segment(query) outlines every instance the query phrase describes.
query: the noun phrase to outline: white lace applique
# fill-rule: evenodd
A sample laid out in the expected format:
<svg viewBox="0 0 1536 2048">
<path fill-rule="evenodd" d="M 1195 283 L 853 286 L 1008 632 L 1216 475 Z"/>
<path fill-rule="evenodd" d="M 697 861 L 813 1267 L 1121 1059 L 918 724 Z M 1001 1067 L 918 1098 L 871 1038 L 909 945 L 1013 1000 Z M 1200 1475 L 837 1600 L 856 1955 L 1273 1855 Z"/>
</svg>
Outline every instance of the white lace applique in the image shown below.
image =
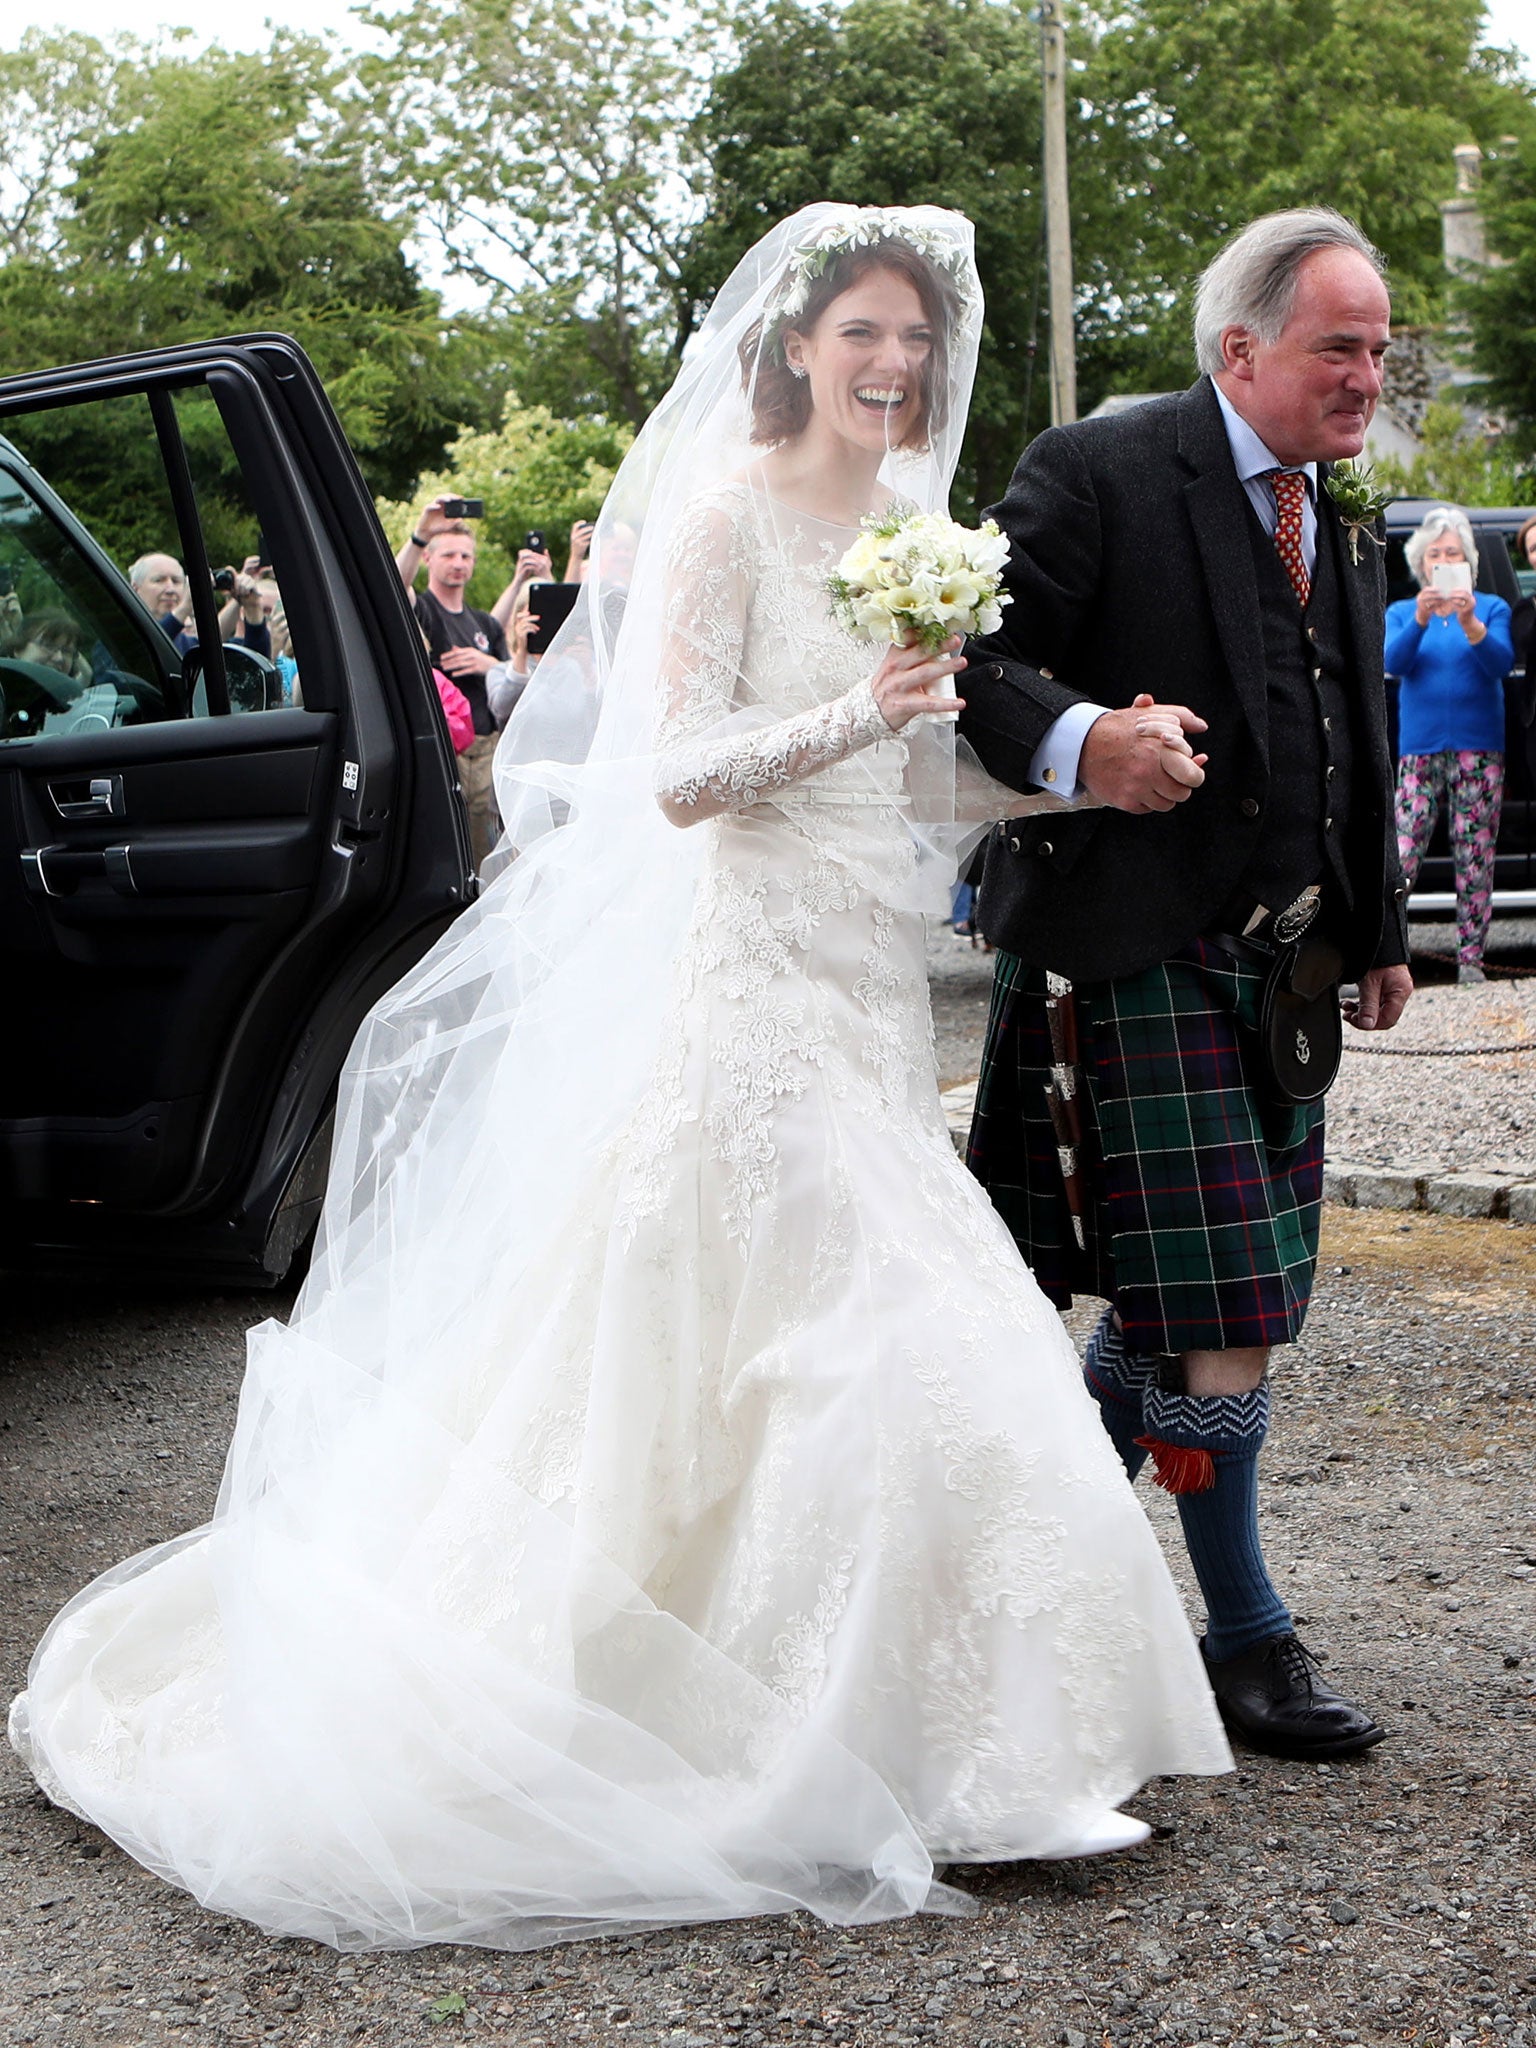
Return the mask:
<svg viewBox="0 0 1536 2048">
<path fill-rule="evenodd" d="M 829 614 L 824 579 L 835 557 L 830 541 L 808 542 L 800 529 L 770 537 L 750 490 L 740 485 L 701 498 L 680 520 L 669 542 L 664 686 L 658 730 L 657 794 L 667 812 L 680 823 L 752 807 L 876 744 L 896 740 L 869 688 L 870 652 L 839 632 Z M 842 658 L 830 667 L 818 658 L 830 644 Z M 813 700 L 796 710 L 795 695 Z M 743 716 L 763 721 L 742 729 Z"/>
</svg>

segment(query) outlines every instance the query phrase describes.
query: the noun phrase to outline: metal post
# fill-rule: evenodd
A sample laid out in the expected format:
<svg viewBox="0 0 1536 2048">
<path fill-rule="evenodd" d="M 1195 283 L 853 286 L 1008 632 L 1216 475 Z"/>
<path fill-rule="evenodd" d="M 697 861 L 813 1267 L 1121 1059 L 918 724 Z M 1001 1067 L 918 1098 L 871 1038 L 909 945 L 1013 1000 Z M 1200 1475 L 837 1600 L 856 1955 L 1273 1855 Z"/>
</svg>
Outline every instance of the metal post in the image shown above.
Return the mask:
<svg viewBox="0 0 1536 2048">
<path fill-rule="evenodd" d="M 1066 48 L 1062 0 L 1040 0 L 1044 111 L 1044 177 L 1049 298 L 1052 424 L 1071 423 L 1077 416 L 1071 241 L 1066 139 Z"/>
</svg>

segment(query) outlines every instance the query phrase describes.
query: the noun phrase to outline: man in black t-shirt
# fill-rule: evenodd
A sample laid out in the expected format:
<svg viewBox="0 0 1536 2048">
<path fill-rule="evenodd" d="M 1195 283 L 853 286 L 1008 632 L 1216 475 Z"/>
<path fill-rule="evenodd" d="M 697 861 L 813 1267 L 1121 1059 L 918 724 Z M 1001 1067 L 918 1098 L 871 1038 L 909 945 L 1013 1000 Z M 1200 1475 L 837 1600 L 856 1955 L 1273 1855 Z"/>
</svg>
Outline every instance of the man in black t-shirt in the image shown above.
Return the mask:
<svg viewBox="0 0 1536 2048">
<path fill-rule="evenodd" d="M 477 738 L 458 758 L 459 775 L 469 813 L 474 863 L 477 870 L 499 835 L 491 773 L 497 730 L 487 702 L 486 675 L 491 668 L 508 660 L 509 653 L 502 625 L 490 614 L 465 604 L 463 594 L 475 571 L 476 544 L 472 530 L 461 521 L 447 520 L 437 500 L 426 507 L 416 528 L 395 559 L 407 591 L 411 593 L 416 571 L 424 559 L 428 577 L 428 589 L 412 594 L 415 613 L 428 640 L 431 662 L 455 683 L 470 704 Z"/>
</svg>

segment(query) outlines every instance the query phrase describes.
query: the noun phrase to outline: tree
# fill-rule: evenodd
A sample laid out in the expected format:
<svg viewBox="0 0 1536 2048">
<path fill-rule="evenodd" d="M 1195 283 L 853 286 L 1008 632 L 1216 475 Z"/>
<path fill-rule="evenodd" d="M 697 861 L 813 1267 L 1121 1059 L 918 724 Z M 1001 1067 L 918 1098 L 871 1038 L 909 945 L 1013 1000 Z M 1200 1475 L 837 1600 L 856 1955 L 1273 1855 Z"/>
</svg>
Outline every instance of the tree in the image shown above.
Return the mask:
<svg viewBox="0 0 1536 2048">
<path fill-rule="evenodd" d="M 1102 27 L 1086 16 L 1077 40 L 1082 63 L 1082 122 L 1095 138 L 1096 174 L 1116 195 L 1084 267 L 1083 327 L 1086 344 L 1120 356 L 1117 378 L 1151 389 L 1183 384 L 1190 374 L 1189 320 L 1194 278 L 1222 240 L 1249 217 L 1281 207 L 1326 202 L 1355 217 L 1390 260 L 1396 318 L 1412 324 L 1441 317 L 1445 300 L 1438 204 L 1455 185 L 1451 150 L 1470 135 L 1488 148 L 1500 134 L 1532 128 L 1531 94 L 1504 55 L 1477 50 L 1483 0 L 1383 0 L 1369 11 L 1334 0 L 1138 0 Z"/>
<path fill-rule="evenodd" d="M 688 254 L 686 273 L 694 298 L 705 300 L 746 250 L 777 218 L 821 198 L 876 205 L 924 202 L 958 208 L 976 222 L 978 262 L 987 296 L 987 321 L 957 499 L 984 503 L 999 495 L 1028 433 L 1042 422 L 1049 401 L 1043 367 L 1036 377 L 1035 335 L 1042 334 L 1038 165 L 1040 145 L 1040 50 L 1038 25 L 1012 0 L 770 0 L 766 12 L 746 11 L 737 19 L 735 60 L 715 78 L 694 133 L 710 168 L 707 207 Z"/>
<path fill-rule="evenodd" d="M 27 30 L 15 51 L 0 51 L 0 261 L 46 257 L 57 245 L 65 191 L 74 174 L 75 164 L 110 119 L 120 78 L 131 67 L 129 51 L 142 52 L 143 46 L 121 38 L 111 49 L 92 36 Z"/>
<path fill-rule="evenodd" d="M 1527 495 L 1533 488 L 1530 473 L 1536 466 L 1536 138 L 1529 138 L 1492 156 L 1484 183 L 1483 214 L 1490 247 L 1499 262 L 1464 279 L 1458 295 L 1468 317 L 1474 363 L 1485 379 L 1486 400 L 1508 416 L 1512 448 L 1525 466 Z"/>
<path fill-rule="evenodd" d="M 1518 504 L 1531 494 L 1533 479 L 1529 466 L 1522 468 L 1507 445 L 1489 438 L 1459 404 L 1442 400 L 1427 407 L 1420 430 L 1421 452 L 1408 464 L 1387 457 L 1375 465 L 1381 485 L 1400 496 L 1434 499 L 1461 506 L 1506 506 Z"/>
<path fill-rule="evenodd" d="M 389 158 L 396 191 L 440 243 L 451 272 L 470 281 L 506 319 L 515 339 L 513 371 L 518 390 L 568 413 L 596 409 L 640 424 L 671 380 L 694 321 L 694 300 L 681 271 L 701 169 L 688 124 L 710 52 L 697 18 L 680 20 L 655 0 L 531 0 L 511 13 L 501 0 L 429 0 L 403 14 L 367 17 L 395 38 L 393 53 L 367 67 L 372 93 L 375 161 Z M 699 54 L 686 54 L 677 37 L 684 31 Z"/>
<path fill-rule="evenodd" d="M 532 528 L 545 532 L 558 574 L 570 525 L 578 519 L 594 519 L 633 434 L 630 428 L 592 417 L 567 423 L 542 406 L 524 406 L 509 397 L 499 426 L 491 431 L 465 431 L 455 440 L 440 471 L 420 478 L 409 499 L 379 502 L 377 509 L 392 547 L 398 548 L 411 531 L 421 504 L 441 491 L 480 497 L 485 503 L 470 601 L 488 609 L 510 578 L 525 533 Z"/>
<path fill-rule="evenodd" d="M 31 37 L 5 80 L 8 113 L 35 107 L 36 139 L 11 139 L 12 157 L 32 166 L 0 270 L 0 319 L 10 368 L 36 367 L 255 328 L 292 332 L 314 358 L 354 448 L 377 490 L 403 491 L 467 420 L 480 425 L 494 416 L 492 347 L 480 323 L 445 320 L 437 295 L 424 289 L 403 251 L 405 224 L 385 211 L 371 189 L 366 141 L 348 104 L 347 73 L 317 41 L 278 33 L 264 54 L 153 55 L 142 45 Z M 74 507 L 98 532 L 113 533 L 136 483 L 146 488 L 156 457 L 139 433 L 101 450 L 102 488 Z M 222 533 L 241 504 L 226 449 L 222 458 L 205 442 L 207 513 L 218 553 L 238 555 L 235 535 Z M 31 420 L 29 451 L 41 464 L 77 436 L 66 416 Z M 96 425 L 111 438 L 111 416 L 100 412 Z M 62 120 L 69 146 L 50 139 Z"/>
</svg>

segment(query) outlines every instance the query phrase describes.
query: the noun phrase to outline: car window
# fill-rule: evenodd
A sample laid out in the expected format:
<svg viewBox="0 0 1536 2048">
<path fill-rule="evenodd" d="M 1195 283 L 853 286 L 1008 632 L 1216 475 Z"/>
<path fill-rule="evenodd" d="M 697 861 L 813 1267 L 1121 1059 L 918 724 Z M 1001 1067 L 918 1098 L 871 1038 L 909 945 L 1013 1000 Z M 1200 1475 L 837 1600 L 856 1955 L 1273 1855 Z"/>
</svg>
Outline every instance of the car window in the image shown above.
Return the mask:
<svg viewBox="0 0 1536 2048">
<path fill-rule="evenodd" d="M 229 713 L 247 716 L 303 703 L 297 656 L 239 466 L 211 393 L 196 385 L 171 396 L 172 446 L 186 465 L 194 516 L 179 520 L 162 435 L 144 393 L 6 416 L 0 428 L 0 738 L 12 740 L 211 715 L 204 629 L 217 631 Z M 199 624 L 196 587 L 200 582 L 205 600 Z"/>
</svg>

